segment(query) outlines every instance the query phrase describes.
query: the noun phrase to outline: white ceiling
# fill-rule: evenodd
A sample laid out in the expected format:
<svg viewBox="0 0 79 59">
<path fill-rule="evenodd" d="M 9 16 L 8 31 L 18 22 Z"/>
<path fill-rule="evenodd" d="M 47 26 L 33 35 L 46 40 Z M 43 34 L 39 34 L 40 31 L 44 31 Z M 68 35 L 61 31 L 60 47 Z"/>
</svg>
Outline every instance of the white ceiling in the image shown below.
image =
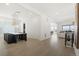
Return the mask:
<svg viewBox="0 0 79 59">
<path fill-rule="evenodd" d="M 12 17 L 12 13 L 13 13 L 18 9 L 23 9 L 19 7 L 22 6 L 26 8 L 29 7 L 31 7 L 33 10 L 34 12 L 34 10 L 41 13 L 42 14 L 44 14 L 48 16 L 50 21 L 60 22 L 64 20 L 68 20 L 66 19 L 70 20 L 68 19 L 73 19 L 75 15 L 75 9 L 74 11 L 75 7 L 74 9 L 74 4 L 68 3 L 23 3 L 19 4 L 21 3 L 17 4 L 12 4 L 8 5 L 8 6 L 2 3 L 2 5 L 0 2 L 0 15 L 5 16 L 10 16 L 11 15 Z M 51 17 L 51 21 L 50 19 Z"/>
<path fill-rule="evenodd" d="M 23 8 L 16 3 L 12 3 L 11 5 L 11 3 L 8 5 L 5 4 L 7 3 L 0 3 L 0 17 L 4 17 L 11 18 L 18 12 L 23 11 L 25 11 Z M 23 15 L 25 15 L 24 13 Z"/>
<path fill-rule="evenodd" d="M 27 5 L 35 9 L 43 14 L 44 14 L 51 18 L 52 20 L 50 21 L 54 20 L 56 22 L 60 22 L 64 20 L 65 20 L 69 19 L 67 20 L 72 19 L 75 17 L 75 13 L 74 6 L 76 4 L 66 3 L 28 3 L 26 4 L 22 4 L 24 8 L 25 6 L 25 9 Z"/>
</svg>

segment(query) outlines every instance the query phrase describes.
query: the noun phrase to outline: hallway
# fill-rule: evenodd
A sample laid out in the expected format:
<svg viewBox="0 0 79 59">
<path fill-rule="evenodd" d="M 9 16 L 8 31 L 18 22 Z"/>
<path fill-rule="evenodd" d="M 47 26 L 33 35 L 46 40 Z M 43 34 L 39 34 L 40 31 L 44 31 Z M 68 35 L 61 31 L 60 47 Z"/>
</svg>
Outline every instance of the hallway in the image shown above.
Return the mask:
<svg viewBox="0 0 79 59">
<path fill-rule="evenodd" d="M 26 41 L 19 41 L 19 42 L 15 44 L 16 43 L 12 44 L 8 44 L 5 42 L 3 41 L 5 40 L 1 40 L 0 43 L 0 55 L 4 55 L 13 56 L 75 56 L 75 53 L 73 48 L 69 48 L 64 46 L 64 39 L 59 39 L 57 38 L 57 34 L 56 33 L 52 35 L 51 39 L 43 40 L 42 41 L 35 39 L 29 39 L 25 42 Z"/>
</svg>

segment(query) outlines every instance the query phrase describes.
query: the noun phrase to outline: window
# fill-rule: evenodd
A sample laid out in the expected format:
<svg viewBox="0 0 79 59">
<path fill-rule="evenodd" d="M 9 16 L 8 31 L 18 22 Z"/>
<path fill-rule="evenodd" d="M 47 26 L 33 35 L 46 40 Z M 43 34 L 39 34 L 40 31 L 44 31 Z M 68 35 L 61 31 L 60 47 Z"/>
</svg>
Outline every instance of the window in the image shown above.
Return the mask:
<svg viewBox="0 0 79 59">
<path fill-rule="evenodd" d="M 69 30 L 69 26 L 68 25 L 64 25 L 63 27 L 63 31 L 68 31 Z"/>
<path fill-rule="evenodd" d="M 74 31 L 74 26 L 72 25 L 63 25 L 62 27 L 63 31 Z"/>
<path fill-rule="evenodd" d="M 70 28 L 70 30 L 74 31 L 74 25 L 71 25 Z"/>
</svg>

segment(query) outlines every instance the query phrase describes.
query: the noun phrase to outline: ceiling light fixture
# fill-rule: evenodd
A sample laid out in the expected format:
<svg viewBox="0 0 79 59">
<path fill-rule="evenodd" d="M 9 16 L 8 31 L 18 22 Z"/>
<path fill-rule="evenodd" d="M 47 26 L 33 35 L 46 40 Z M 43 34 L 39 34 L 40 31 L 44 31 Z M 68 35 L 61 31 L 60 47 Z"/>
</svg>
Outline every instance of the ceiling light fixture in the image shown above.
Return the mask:
<svg viewBox="0 0 79 59">
<path fill-rule="evenodd" d="M 57 15 L 60 13 L 56 12 L 56 16 Z"/>
<path fill-rule="evenodd" d="M 7 7 L 9 4 L 10 3 L 6 3 Z"/>
</svg>

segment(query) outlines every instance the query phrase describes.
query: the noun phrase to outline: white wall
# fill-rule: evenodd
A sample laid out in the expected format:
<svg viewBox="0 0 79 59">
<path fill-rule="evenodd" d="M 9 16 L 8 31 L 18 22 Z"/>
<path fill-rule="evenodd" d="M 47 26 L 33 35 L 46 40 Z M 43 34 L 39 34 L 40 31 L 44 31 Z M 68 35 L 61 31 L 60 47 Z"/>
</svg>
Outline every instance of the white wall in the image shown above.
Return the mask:
<svg viewBox="0 0 79 59">
<path fill-rule="evenodd" d="M 25 23 L 26 24 L 26 28 L 27 38 L 40 39 L 40 35 L 41 37 L 40 32 L 40 23 L 41 25 L 40 21 L 41 19 L 40 15 L 39 15 L 36 13 L 27 9 L 26 7 L 26 9 L 20 6 L 17 7 L 21 7 L 20 12 L 18 15 L 18 19 L 19 25 L 18 23 L 19 28 L 17 29 L 22 29 L 18 32 L 22 31 L 21 32 L 23 31 L 22 27 L 23 29 L 23 25 L 21 24 Z M 20 20 L 20 21 L 19 22 L 19 20 Z"/>
<path fill-rule="evenodd" d="M 27 33 L 29 38 L 41 39 L 40 38 L 40 26 L 41 22 L 40 24 L 40 19 L 37 15 L 36 17 L 31 17 L 27 22 Z"/>
<path fill-rule="evenodd" d="M 5 18 L 5 16 L 11 19 L 11 20 L 16 22 L 17 24 L 14 25 L 14 28 L 15 32 L 23 32 L 23 23 L 27 24 L 26 25 L 26 29 L 27 37 L 30 38 L 37 39 L 41 39 L 39 40 L 45 39 L 49 37 L 49 25 L 47 19 L 47 17 L 46 16 L 41 14 L 41 15 L 38 13 L 34 11 L 30 10 L 27 8 L 25 8 L 17 4 L 11 4 L 8 6 L 7 6 L 4 4 L 0 4 L 0 9 L 1 7 L 0 12 L 0 16 L 4 16 Z M 19 12 L 16 16 L 16 12 L 19 11 Z M 11 30 L 7 31 L 10 32 L 10 31 Z M 6 18 L 5 20 L 7 21 Z M 46 38 L 45 36 L 46 34 Z M 5 12 L 5 13 L 4 14 L 4 12 Z M 21 29 L 21 30 L 20 31 L 20 29 Z"/>
<path fill-rule="evenodd" d="M 48 17 L 43 15 L 41 21 L 41 40 L 47 39 L 50 38 L 50 24 L 48 20 Z"/>
<path fill-rule="evenodd" d="M 26 25 L 26 29 L 27 37 L 30 38 L 38 39 L 42 40 L 45 39 L 50 38 L 50 27 L 49 23 L 48 18 L 47 16 L 40 13 L 39 15 L 39 12 L 35 12 L 34 10 L 32 11 L 33 10 L 28 8 L 30 7 L 26 8 L 25 8 L 21 6 L 18 4 L 11 4 L 7 6 L 4 4 L 0 4 L 0 16 L 8 17 L 9 18 L 13 21 L 16 21 L 17 24 L 14 25 L 14 28 L 15 32 L 22 32 L 23 31 L 22 27 L 23 29 L 23 25 L 21 24 L 25 23 Z M 16 16 L 16 12 L 19 11 L 19 12 Z"/>
<path fill-rule="evenodd" d="M 34 9 L 32 10 L 33 9 L 28 7 L 23 9 L 25 9 L 25 11 L 22 15 L 26 12 L 25 16 L 26 14 L 25 19 L 26 20 L 22 19 L 26 22 L 27 26 L 26 29 L 27 27 L 26 31 L 28 35 L 28 38 L 33 38 L 42 40 L 45 39 L 50 38 L 50 25 L 48 19 L 48 17 L 47 16 L 43 14 L 38 12 L 38 10 L 36 13 Z M 21 16 L 20 15 L 20 17 L 21 17 Z"/>
<path fill-rule="evenodd" d="M 7 17 L 10 18 L 10 20 L 14 21 L 13 20 L 17 22 L 17 24 L 14 25 L 14 27 L 16 27 L 16 25 L 18 26 L 16 29 L 14 28 L 16 31 L 21 32 L 24 30 L 22 29 L 23 28 L 23 25 L 21 24 L 26 23 L 26 33 L 27 33 L 27 36 L 28 38 L 40 39 L 41 34 L 40 33 L 41 30 L 40 30 L 40 25 L 41 23 L 40 24 L 41 16 L 34 12 L 24 8 L 25 8 L 17 4 L 11 4 L 9 6 L 6 6 L 5 4 L 0 4 L 0 16 Z M 16 12 L 19 11 L 18 15 L 15 15 Z M 9 33 L 11 31 L 5 28 L 5 30 L 8 30 Z M 4 20 L 5 22 L 7 21 L 6 19 Z M 4 26 L 5 27 L 6 24 Z M 19 29 L 21 29 L 20 31 Z M 14 19 L 15 19 L 15 20 Z M 16 21 L 17 20 L 17 21 Z M 1 22 L 1 21 L 0 21 Z M 9 24 L 9 23 L 8 23 Z M 12 29 L 11 29 L 12 30 Z M 12 32 L 12 31 L 11 32 Z"/>
<path fill-rule="evenodd" d="M 14 32 L 15 32 L 14 27 L 12 24 L 12 19 L 11 19 L 4 17 L 0 17 L 0 37 L 3 37 L 3 34 L 9 32 L 7 33 Z"/>
</svg>

